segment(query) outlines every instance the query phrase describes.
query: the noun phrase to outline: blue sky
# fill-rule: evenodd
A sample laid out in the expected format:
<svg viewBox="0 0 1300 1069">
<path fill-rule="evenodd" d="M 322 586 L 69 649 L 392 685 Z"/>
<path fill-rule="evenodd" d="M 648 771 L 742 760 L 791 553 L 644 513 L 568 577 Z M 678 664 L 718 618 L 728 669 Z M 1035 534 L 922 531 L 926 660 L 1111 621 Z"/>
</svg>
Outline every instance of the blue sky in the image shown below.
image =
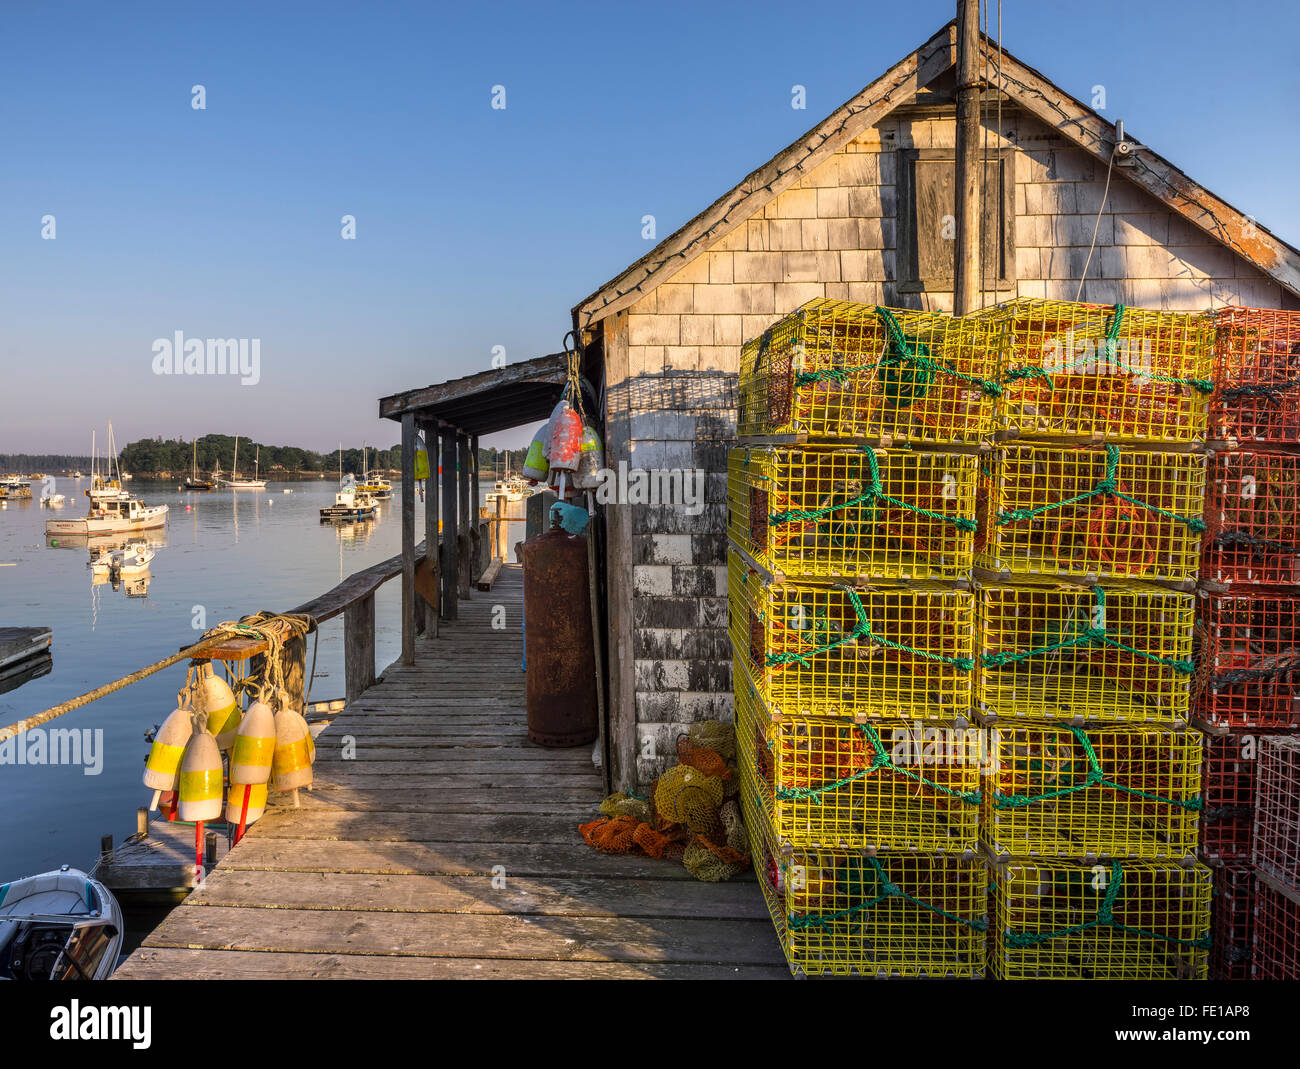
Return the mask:
<svg viewBox="0 0 1300 1069">
<path fill-rule="evenodd" d="M 0 452 L 85 450 L 91 430 L 113 418 L 119 439 L 225 432 L 328 450 L 340 439 L 392 444 L 397 428 L 375 417 L 379 395 L 486 369 L 498 344 L 511 362 L 559 349 L 571 306 L 646 251 L 640 218 L 654 213 L 661 239 L 925 39 L 953 14 L 953 2 L 844 5 L 841 13 L 783 3 L 536 4 L 74 4 L 5 0 L 0 26 Z M 1108 117 L 1289 242 L 1300 243 L 1300 207 L 1296 202 L 1300 11 L 1288 4 L 1217 4 L 1094 0 L 1087 5 L 1003 3 L 1004 46 L 1083 100 L 1105 85 Z M 151 343 L 179 329 L 189 337 L 261 338 L 261 383 L 153 375 Z M 789 107 L 793 84 L 807 86 L 807 111 Z M 356 241 L 340 239 L 342 215 L 356 216 Z M 506 110 L 490 108 L 493 85 L 506 86 Z M 206 111 L 191 108 L 192 85 L 206 87 Z M 56 240 L 41 239 L 44 215 L 55 215 Z"/>
</svg>

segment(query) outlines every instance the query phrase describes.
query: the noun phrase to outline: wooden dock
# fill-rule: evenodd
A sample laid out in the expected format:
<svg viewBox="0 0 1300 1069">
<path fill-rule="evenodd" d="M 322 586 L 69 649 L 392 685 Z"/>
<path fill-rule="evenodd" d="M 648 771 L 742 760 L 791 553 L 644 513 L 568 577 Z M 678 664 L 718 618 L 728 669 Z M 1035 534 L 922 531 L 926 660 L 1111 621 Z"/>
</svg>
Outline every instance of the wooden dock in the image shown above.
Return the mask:
<svg viewBox="0 0 1300 1069">
<path fill-rule="evenodd" d="M 341 713 L 318 740 L 315 789 L 303 793 L 303 808 L 270 811 L 121 966 L 118 979 L 274 978 L 788 978 L 789 974 L 753 875 L 731 883 L 707 884 L 692 880 L 678 861 L 601 855 L 583 843 L 576 826 L 595 817 L 603 788 L 587 747 L 550 751 L 526 739 L 521 635 L 522 573 L 518 565 L 504 565 L 491 593 L 460 602 L 458 618 L 417 641 L 415 666 L 393 665 Z M 494 605 L 506 605 L 507 630 L 491 628 Z"/>
</svg>

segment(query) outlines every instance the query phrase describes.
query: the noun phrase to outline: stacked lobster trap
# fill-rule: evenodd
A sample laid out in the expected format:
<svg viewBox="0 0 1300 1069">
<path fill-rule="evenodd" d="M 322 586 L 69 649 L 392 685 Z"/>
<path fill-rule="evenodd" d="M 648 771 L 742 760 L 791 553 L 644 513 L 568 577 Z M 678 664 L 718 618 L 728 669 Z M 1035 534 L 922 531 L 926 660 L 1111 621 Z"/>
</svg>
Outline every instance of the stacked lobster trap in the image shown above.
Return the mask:
<svg viewBox="0 0 1300 1069">
<path fill-rule="evenodd" d="M 736 722 L 746 820 L 759 880 L 792 971 L 799 973 L 975 977 L 983 974 L 987 916 L 987 869 L 977 855 L 982 767 L 980 736 L 969 724 L 975 667 L 973 569 L 980 463 L 994 420 L 1000 328 L 996 324 L 839 301 L 815 300 L 749 342 L 741 350 L 739 445 L 729 457 L 729 626 L 735 664 Z"/>
<path fill-rule="evenodd" d="M 1210 449 L 1196 624 L 1197 673 L 1193 720 L 1206 735 L 1201 856 L 1216 867 L 1215 929 L 1226 942 L 1215 951 L 1214 977 L 1296 978 L 1300 953 L 1300 892 L 1264 859 L 1273 856 L 1260 840 L 1268 840 L 1273 816 L 1288 804 L 1275 776 L 1268 783 L 1266 773 L 1300 736 L 1300 313 L 1235 307 L 1216 313 L 1215 382 L 1210 415 Z"/>
<path fill-rule="evenodd" d="M 1206 316 L 1018 299 L 975 316 L 1002 327 L 997 446 L 981 467 L 975 552 L 978 644 L 974 710 L 989 732 L 993 757 L 984 785 L 981 842 L 993 865 L 988 972 L 996 978 L 1145 979 L 1203 977 L 1207 969 L 1211 870 L 1196 862 L 1201 779 L 1201 736 L 1187 727 L 1193 675 L 1194 586 L 1199 566 L 1205 472 L 1204 455 L 1214 334 Z"/>
</svg>

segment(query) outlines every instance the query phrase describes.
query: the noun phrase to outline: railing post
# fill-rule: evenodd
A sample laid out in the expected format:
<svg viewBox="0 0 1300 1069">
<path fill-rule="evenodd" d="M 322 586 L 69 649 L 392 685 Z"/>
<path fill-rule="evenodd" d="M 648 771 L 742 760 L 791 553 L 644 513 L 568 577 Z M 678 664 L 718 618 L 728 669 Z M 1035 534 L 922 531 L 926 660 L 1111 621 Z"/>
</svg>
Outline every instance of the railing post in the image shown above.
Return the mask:
<svg viewBox="0 0 1300 1069">
<path fill-rule="evenodd" d="M 375 602 L 373 593 L 348 605 L 344 611 L 345 677 L 346 700 L 350 703 L 375 681 Z"/>
<path fill-rule="evenodd" d="M 428 421 L 422 421 L 421 426 L 428 458 L 430 476 L 426 481 L 424 511 L 424 523 L 427 566 L 431 568 L 436 590 L 440 577 L 438 515 L 438 444 L 436 424 Z M 439 605 L 426 602 L 424 606 L 426 617 L 426 630 L 436 637 L 438 633 Z"/>
<path fill-rule="evenodd" d="M 409 666 L 415 664 L 415 560 L 414 493 L 415 419 L 413 411 L 402 414 L 401 427 L 401 448 L 402 462 L 401 481 L 402 491 L 401 514 L 402 542 L 402 663 Z"/>
</svg>

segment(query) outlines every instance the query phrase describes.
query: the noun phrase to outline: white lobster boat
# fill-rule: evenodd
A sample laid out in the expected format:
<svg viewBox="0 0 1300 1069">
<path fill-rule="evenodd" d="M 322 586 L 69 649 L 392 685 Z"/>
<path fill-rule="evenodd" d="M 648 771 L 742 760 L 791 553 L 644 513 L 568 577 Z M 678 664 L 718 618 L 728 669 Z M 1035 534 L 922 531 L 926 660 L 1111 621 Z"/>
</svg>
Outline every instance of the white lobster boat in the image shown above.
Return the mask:
<svg viewBox="0 0 1300 1069">
<path fill-rule="evenodd" d="M 167 521 L 168 505 L 146 506 L 139 499 L 126 495 L 121 497 L 109 497 L 92 498 L 90 508 L 86 517 L 78 519 L 50 519 L 45 522 L 46 535 L 89 535 L 136 532 L 162 527 Z"/>
<path fill-rule="evenodd" d="M 100 980 L 109 978 L 116 967 L 125 932 L 122 911 L 110 892 L 98 880 L 65 865 L 59 870 L 0 885 L 0 980 Z"/>
</svg>

